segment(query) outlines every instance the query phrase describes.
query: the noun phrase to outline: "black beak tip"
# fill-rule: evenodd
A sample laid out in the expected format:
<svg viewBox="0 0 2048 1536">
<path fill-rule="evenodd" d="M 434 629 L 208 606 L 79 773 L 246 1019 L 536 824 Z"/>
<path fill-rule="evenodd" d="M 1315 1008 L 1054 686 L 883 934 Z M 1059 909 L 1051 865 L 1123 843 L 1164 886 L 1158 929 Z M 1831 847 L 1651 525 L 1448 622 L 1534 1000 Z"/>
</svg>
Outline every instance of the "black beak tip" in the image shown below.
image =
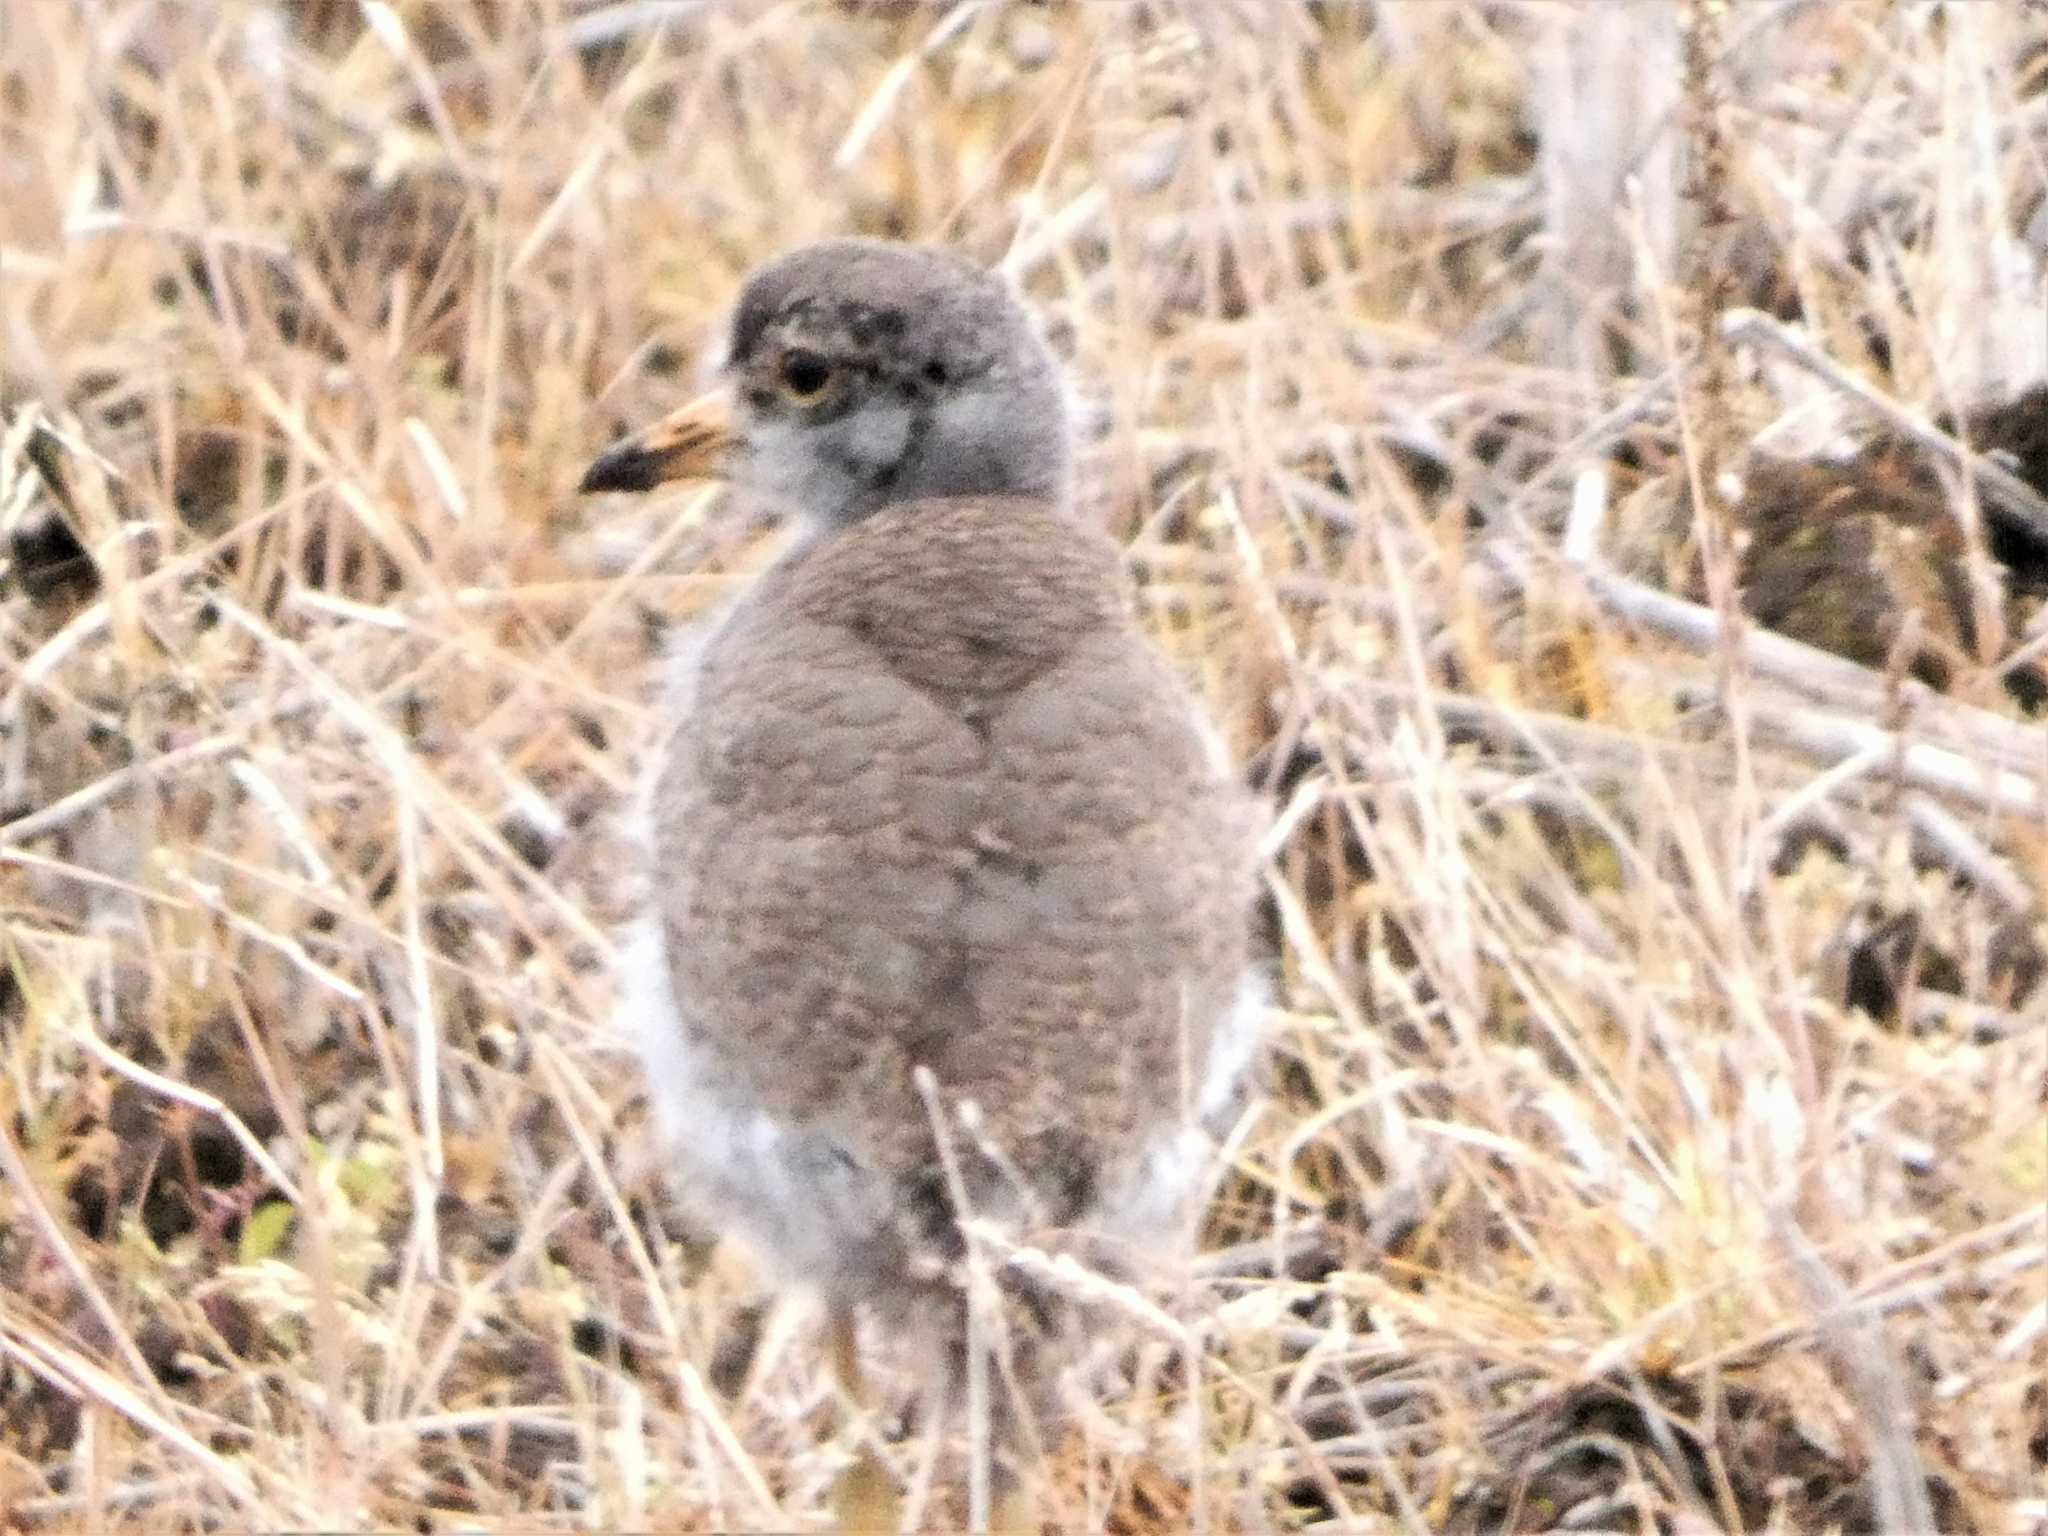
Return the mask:
<svg viewBox="0 0 2048 1536">
<path fill-rule="evenodd" d="M 656 457 L 634 446 L 622 444 L 601 454 L 586 470 L 577 487 L 578 494 L 601 492 L 644 492 L 652 489 L 660 482 Z"/>
</svg>

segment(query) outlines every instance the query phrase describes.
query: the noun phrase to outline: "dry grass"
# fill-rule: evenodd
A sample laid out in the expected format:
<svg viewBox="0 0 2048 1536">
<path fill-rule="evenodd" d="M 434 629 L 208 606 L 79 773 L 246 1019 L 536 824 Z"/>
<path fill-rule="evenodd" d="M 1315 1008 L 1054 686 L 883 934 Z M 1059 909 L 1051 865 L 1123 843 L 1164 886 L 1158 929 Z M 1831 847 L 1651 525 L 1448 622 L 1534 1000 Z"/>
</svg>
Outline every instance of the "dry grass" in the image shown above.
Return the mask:
<svg viewBox="0 0 2048 1536">
<path fill-rule="evenodd" d="M 1744 456 L 1956 422 L 2042 380 L 2048 33 L 2038 7 L 1698 2 L 1670 21 L 1609 5 L 1173 0 L 1060 7 L 468 0 L 0 0 L 0 1045 L 0 1529 L 163 1532 L 274 1527 L 524 1530 L 812 1527 L 840 1465 L 812 1321 L 771 1315 L 744 1380 L 726 1369 L 753 1299 L 733 1260 L 663 1226 L 632 1073 L 604 1027 L 627 849 L 613 821 L 645 744 L 657 622 L 703 611 L 765 553 L 694 494 L 642 507 L 579 503 L 572 482 L 613 428 L 676 400 L 739 274 L 767 253 L 832 232 L 900 233 L 1006 262 L 1044 312 L 1089 396 L 1089 486 L 1130 550 L 1143 604 L 1279 807 L 1266 920 L 1278 953 L 1269 1092 L 1231 1150 L 1200 1279 L 1132 1329 L 1052 1466 L 1062 1524 L 1104 1530 L 2048 1529 L 2044 879 L 2048 747 L 1997 682 L 2048 630 L 1993 579 L 2001 460 L 1908 471 L 1968 580 L 1938 696 L 1908 674 L 1943 613 L 1883 597 L 1831 658 L 1740 622 Z M 1824 377 L 1828 365 L 1880 394 L 1887 422 Z M 1906 581 L 1911 528 L 1871 558 Z"/>
</svg>

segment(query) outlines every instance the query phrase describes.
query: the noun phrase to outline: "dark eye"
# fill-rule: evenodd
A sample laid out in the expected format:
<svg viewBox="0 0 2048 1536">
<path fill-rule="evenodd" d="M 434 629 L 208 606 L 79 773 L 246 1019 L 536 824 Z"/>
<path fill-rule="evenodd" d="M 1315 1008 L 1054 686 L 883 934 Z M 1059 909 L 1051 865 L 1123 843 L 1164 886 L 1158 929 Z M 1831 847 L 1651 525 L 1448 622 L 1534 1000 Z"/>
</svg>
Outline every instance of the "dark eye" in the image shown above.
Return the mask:
<svg viewBox="0 0 2048 1536">
<path fill-rule="evenodd" d="M 832 371 L 830 363 L 818 354 L 802 349 L 794 349 L 784 354 L 780 366 L 781 381 L 792 396 L 801 399 L 808 399 L 821 393 L 830 381 Z"/>
<path fill-rule="evenodd" d="M 947 383 L 949 375 L 946 366 L 942 360 L 935 358 L 926 363 L 923 370 L 924 379 L 934 387 L 942 387 Z"/>
</svg>

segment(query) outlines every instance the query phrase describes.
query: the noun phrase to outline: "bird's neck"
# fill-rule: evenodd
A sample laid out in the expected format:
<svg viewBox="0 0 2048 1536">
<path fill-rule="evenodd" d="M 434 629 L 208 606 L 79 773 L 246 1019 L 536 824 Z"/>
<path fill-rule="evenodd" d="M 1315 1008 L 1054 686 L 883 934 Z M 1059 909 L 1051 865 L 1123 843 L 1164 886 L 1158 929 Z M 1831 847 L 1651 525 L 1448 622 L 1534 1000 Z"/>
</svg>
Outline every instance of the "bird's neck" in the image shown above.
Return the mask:
<svg viewBox="0 0 2048 1536">
<path fill-rule="evenodd" d="M 1076 524 L 1050 501 L 978 497 L 928 501 L 889 507 L 845 528 L 813 534 L 790 552 L 784 572 L 789 605 L 887 653 L 897 671 L 914 671 L 925 685 L 939 691 L 1007 692 L 1062 657 L 1082 637 L 1106 624 L 1128 623 L 1119 560 L 1109 540 Z"/>
</svg>

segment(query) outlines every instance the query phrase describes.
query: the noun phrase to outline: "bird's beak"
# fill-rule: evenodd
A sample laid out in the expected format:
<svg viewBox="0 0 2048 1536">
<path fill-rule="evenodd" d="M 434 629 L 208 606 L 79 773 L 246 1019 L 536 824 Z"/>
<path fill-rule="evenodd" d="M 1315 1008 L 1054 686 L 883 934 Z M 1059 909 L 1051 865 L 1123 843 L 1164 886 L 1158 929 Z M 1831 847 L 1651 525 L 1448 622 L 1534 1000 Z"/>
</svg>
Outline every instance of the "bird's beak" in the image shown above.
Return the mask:
<svg viewBox="0 0 2048 1536">
<path fill-rule="evenodd" d="M 587 469 L 578 487 L 580 494 L 601 491 L 646 491 L 666 482 L 682 479 L 719 479 L 725 476 L 727 460 L 735 442 L 730 388 L 721 387 L 698 397 L 671 414 L 608 448 Z"/>
</svg>

